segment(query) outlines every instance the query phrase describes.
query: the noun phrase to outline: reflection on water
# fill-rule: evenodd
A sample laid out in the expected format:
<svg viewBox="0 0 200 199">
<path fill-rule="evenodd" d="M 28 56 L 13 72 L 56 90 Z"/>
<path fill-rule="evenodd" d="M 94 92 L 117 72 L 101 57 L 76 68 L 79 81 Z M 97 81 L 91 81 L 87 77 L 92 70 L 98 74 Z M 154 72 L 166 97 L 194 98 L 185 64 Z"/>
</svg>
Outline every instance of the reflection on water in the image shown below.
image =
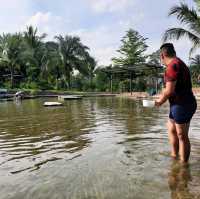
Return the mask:
<svg viewBox="0 0 200 199">
<path fill-rule="evenodd" d="M 169 174 L 169 186 L 171 190 L 171 198 L 174 199 L 182 198 L 193 199 L 194 197 L 194 196 L 190 191 L 189 186 L 189 182 L 192 181 L 190 169 L 189 165 L 181 165 L 174 161 L 171 167 L 171 170 Z"/>
<path fill-rule="evenodd" d="M 143 108 L 140 101 L 114 98 L 90 98 L 77 101 L 67 101 L 63 107 L 46 108 L 42 106 L 45 99 L 29 100 L 16 103 L 10 102 L 0 103 L 0 173 L 1 177 L 0 186 L 0 191 L 1 199 L 42 198 L 42 199 L 51 198 L 87 199 L 120 198 L 154 199 L 160 198 L 164 199 L 173 198 L 200 198 L 200 171 L 199 167 L 200 159 L 200 141 L 199 132 L 200 126 L 199 122 L 200 116 L 200 111 L 197 112 L 191 124 L 191 132 L 190 132 L 192 147 L 191 159 L 189 168 L 180 167 L 176 162 L 171 163 L 169 156 L 169 147 L 165 124 L 168 113 L 168 106 L 157 109 Z"/>
<path fill-rule="evenodd" d="M 0 148 L 2 156 L 5 157 L 0 163 L 1 166 L 11 161 L 24 159 L 25 160 L 29 159 L 35 161 L 38 159 L 43 160 L 31 165 L 26 162 L 27 168 L 22 168 L 22 172 L 28 168 L 33 169 L 40 168 L 38 166 L 53 160 L 61 159 L 59 155 L 63 153 L 71 154 L 82 149 L 87 146 L 90 142 L 89 138 L 83 137 L 81 130 L 87 123 L 87 118 L 81 116 L 85 110 L 83 110 L 81 104 L 75 105 L 67 104 L 65 108 L 68 110 L 57 108 L 46 109 L 41 106 L 42 102 L 27 101 L 21 106 L 17 106 L 21 104 L 15 104 L 9 103 L 6 105 L 3 104 L 0 114 L 1 119 L 0 122 L 0 141 L 1 145 Z M 50 157 L 45 159 L 41 158 L 43 156 Z M 11 173 L 21 172 L 20 171 L 12 171 Z M 69 158 L 71 158 L 70 154 Z"/>
</svg>

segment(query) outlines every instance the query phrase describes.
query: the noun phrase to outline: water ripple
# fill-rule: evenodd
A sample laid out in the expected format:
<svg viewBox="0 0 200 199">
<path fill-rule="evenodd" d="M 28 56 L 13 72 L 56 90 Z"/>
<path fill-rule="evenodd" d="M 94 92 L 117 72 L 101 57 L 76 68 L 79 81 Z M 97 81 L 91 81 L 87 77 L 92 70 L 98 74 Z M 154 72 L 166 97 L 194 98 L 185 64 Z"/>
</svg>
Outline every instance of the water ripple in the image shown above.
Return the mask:
<svg viewBox="0 0 200 199">
<path fill-rule="evenodd" d="M 169 148 L 166 125 L 165 124 L 168 116 L 168 107 L 164 106 L 159 109 L 153 109 L 143 108 L 141 101 L 136 101 L 124 99 L 104 98 L 93 98 L 80 101 L 74 101 L 66 102 L 62 108 L 46 108 L 41 105 L 47 99 L 28 100 L 23 102 L 19 105 L 10 102 L 6 104 L 0 104 L 0 171 L 1 179 L 0 186 L 2 199 L 23 198 L 125 198 L 168 198 L 171 193 L 170 187 L 168 184 L 168 177 L 171 185 L 174 175 L 174 166 L 170 167 Z M 200 151 L 199 123 L 200 111 L 198 110 L 191 124 L 191 130 L 190 134 L 192 146 L 191 169 L 193 169 L 193 180 L 190 184 L 190 191 L 198 190 L 200 177 L 199 173 Z M 181 173 L 177 178 L 182 178 Z"/>
</svg>

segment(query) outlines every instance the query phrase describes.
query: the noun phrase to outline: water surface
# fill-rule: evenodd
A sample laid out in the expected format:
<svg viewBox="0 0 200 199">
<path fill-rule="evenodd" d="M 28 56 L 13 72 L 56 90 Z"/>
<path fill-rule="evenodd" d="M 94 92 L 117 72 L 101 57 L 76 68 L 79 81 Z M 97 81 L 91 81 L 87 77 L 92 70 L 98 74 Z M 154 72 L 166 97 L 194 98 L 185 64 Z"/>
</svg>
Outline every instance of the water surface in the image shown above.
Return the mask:
<svg viewBox="0 0 200 199">
<path fill-rule="evenodd" d="M 21 103 L 5 102 L 0 104 L 0 198 L 3 199 L 78 199 L 130 199 L 139 199 L 200 198 L 200 111 L 198 110 L 191 124 L 190 134 L 192 146 L 191 158 L 189 167 L 181 167 L 178 163 L 171 160 L 169 156 L 169 146 L 165 123 L 168 116 L 168 106 L 151 109 L 142 107 L 141 101 L 137 101 L 126 99 L 108 97 L 106 98 L 86 98 L 82 100 L 65 102 L 64 107 L 42 107 L 43 102 L 51 99 L 26 100 Z"/>
</svg>

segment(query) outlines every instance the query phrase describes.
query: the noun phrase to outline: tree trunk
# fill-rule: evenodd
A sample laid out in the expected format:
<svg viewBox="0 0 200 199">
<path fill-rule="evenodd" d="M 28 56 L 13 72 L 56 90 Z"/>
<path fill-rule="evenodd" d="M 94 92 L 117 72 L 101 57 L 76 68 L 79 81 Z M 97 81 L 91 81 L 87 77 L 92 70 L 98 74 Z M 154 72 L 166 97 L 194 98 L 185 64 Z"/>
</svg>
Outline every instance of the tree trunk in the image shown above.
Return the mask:
<svg viewBox="0 0 200 199">
<path fill-rule="evenodd" d="M 14 87 L 14 73 L 13 66 L 11 66 L 10 71 L 10 77 L 11 89 L 15 88 Z"/>
<path fill-rule="evenodd" d="M 113 93 L 113 77 L 111 73 L 110 78 L 110 92 Z"/>
<path fill-rule="evenodd" d="M 58 78 L 56 78 L 56 90 L 58 90 Z"/>
<path fill-rule="evenodd" d="M 71 74 L 69 72 L 68 77 L 68 88 L 70 91 L 71 87 Z"/>
<path fill-rule="evenodd" d="M 90 77 L 90 89 L 92 92 L 93 88 L 92 90 L 92 84 L 93 78 L 91 73 L 89 79 Z"/>
<path fill-rule="evenodd" d="M 69 91 L 71 88 L 71 71 L 70 73 L 69 65 L 65 65 L 65 74 L 67 82 L 68 86 L 67 84 Z"/>
</svg>

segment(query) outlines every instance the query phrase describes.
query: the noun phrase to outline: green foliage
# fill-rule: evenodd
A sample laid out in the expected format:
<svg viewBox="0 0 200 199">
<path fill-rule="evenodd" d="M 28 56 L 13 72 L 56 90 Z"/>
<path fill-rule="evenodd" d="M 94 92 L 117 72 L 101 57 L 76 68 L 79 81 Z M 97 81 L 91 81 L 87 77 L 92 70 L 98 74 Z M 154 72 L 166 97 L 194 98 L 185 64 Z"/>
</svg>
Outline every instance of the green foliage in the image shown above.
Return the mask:
<svg viewBox="0 0 200 199">
<path fill-rule="evenodd" d="M 162 64 L 160 62 L 160 50 L 158 50 L 154 52 L 148 56 L 148 63 L 158 65 Z"/>
<path fill-rule="evenodd" d="M 128 92 L 126 91 L 130 92 L 130 80 L 128 79 L 122 81 L 120 81 L 119 86 L 120 93 L 121 92 Z"/>
<path fill-rule="evenodd" d="M 196 3 L 198 10 L 200 10 L 200 0 L 194 0 L 195 4 Z"/>
<path fill-rule="evenodd" d="M 37 83 L 35 82 L 32 82 L 28 83 L 24 83 L 20 84 L 21 89 L 22 88 L 29 89 L 39 89 L 39 87 Z"/>
<path fill-rule="evenodd" d="M 90 54 L 89 48 L 82 43 L 79 37 L 66 35 L 64 36 L 60 35 L 55 37 L 57 41 L 43 41 L 47 34 L 38 35 L 37 27 L 36 29 L 29 25 L 24 33 L 6 34 L 0 35 L 0 85 L 1 87 L 40 90 L 54 89 L 61 90 L 69 89 L 83 91 L 110 91 L 110 79 L 109 75 L 105 73 L 105 69 L 109 69 L 114 68 L 119 69 L 123 66 L 139 64 L 145 62 L 146 60 L 145 52 L 147 48 L 146 41 L 137 31 L 130 29 L 122 39 L 122 45 L 118 51 L 120 56 L 112 59 L 116 65 L 113 67 L 97 67 L 97 62 Z M 122 86 L 127 91 L 130 83 L 127 80 L 127 76 L 123 77 L 114 77 L 112 83 L 112 88 L 114 92 L 118 92 Z M 134 81 L 132 87 L 137 90 L 144 90 L 145 86 L 141 80 L 137 86 Z M 151 61 L 156 64 L 157 54 L 156 53 L 149 56 Z"/>
<path fill-rule="evenodd" d="M 3 34 L 3 36 L 0 36 L 0 65 L 6 68 L 6 70 L 10 73 L 11 87 L 12 89 L 14 85 L 14 74 L 15 72 L 20 70 L 20 67 L 22 62 L 23 54 L 23 50 L 22 35 L 20 34 L 13 34 L 15 35 L 7 34 Z"/>
<path fill-rule="evenodd" d="M 88 65 L 90 62 L 90 57 L 88 52 L 89 48 L 81 43 L 81 41 L 79 37 L 75 37 L 66 35 L 65 37 L 64 37 L 60 35 L 55 37 L 57 39 L 59 47 L 59 53 L 61 58 L 63 69 L 64 78 L 66 79 L 68 84 L 68 88 L 72 87 L 71 86 L 71 76 L 73 72 L 74 68 L 75 69 L 79 71 L 83 74 L 88 75 L 89 71 L 88 70 Z"/>
<path fill-rule="evenodd" d="M 57 42 L 52 41 L 44 42 L 43 40 L 46 36 L 46 34 L 38 35 L 37 28 L 29 26 L 25 32 L 21 33 L 0 35 L 0 71 L 1 79 L 0 84 L 12 87 L 21 87 L 33 89 L 55 89 L 70 88 L 71 80 L 74 70 L 78 70 L 82 75 L 90 80 L 90 88 L 92 85 L 94 74 L 94 70 L 97 64 L 93 57 L 89 53 L 89 48 L 82 43 L 79 37 L 75 37 L 66 35 L 65 37 L 61 36 L 56 36 Z M 7 83 L 9 78 L 11 83 Z"/>
<path fill-rule="evenodd" d="M 200 46 L 200 35 L 199 37 L 200 24 L 199 7 L 200 3 L 196 0 L 195 2 L 197 3 L 198 9 L 199 10 L 195 10 L 195 8 L 189 8 L 187 4 L 182 2 L 178 5 L 172 7 L 169 13 L 169 16 L 177 16 L 175 17 L 179 20 L 181 27 L 176 27 L 168 29 L 164 34 L 163 39 L 163 41 L 171 40 L 173 39 L 178 40 L 183 37 L 185 37 L 189 39 L 192 43 L 193 45 L 190 51 L 190 55 L 191 54 Z"/>
<path fill-rule="evenodd" d="M 190 59 L 190 68 L 189 68 L 191 73 L 193 84 L 198 84 L 200 80 L 200 55 L 196 55 L 195 57 Z"/>
<path fill-rule="evenodd" d="M 99 91 L 108 91 L 109 89 L 109 79 L 105 72 L 103 72 L 101 68 L 99 68 L 95 71 L 96 75 L 94 79 L 96 86 L 96 90 Z"/>
<path fill-rule="evenodd" d="M 122 69 L 126 69 L 126 67 L 131 67 L 132 69 L 132 75 L 136 77 L 138 73 L 139 74 L 148 75 L 153 75 L 157 74 L 157 71 L 151 70 L 145 71 L 142 69 L 134 67 L 140 65 L 141 65 L 147 61 L 147 57 L 149 59 L 149 63 L 157 65 L 160 65 L 159 58 L 160 58 L 159 53 L 159 51 L 157 51 L 151 55 L 147 56 L 146 57 L 145 53 L 148 47 L 146 43 L 147 38 L 142 37 L 136 30 L 130 29 L 126 32 L 126 35 L 121 39 L 122 44 L 119 50 L 118 49 L 119 57 L 112 58 L 114 65 L 115 66 L 111 68 L 115 71 L 116 70 L 120 71 Z M 124 75 L 119 73 L 118 76 L 121 76 L 122 80 L 121 81 L 119 80 L 117 85 L 118 86 L 113 89 L 117 89 L 119 91 L 129 91 L 130 93 L 130 74 L 124 74 Z M 132 81 L 132 90 L 135 91 L 145 91 L 146 89 L 146 83 L 144 80 L 140 79 L 136 82 Z M 128 75 L 128 80 L 127 78 Z"/>
<path fill-rule="evenodd" d="M 134 65 L 140 63 L 145 62 L 145 58 L 144 53 L 148 47 L 145 42 L 148 39 L 143 37 L 138 33 L 138 32 L 132 29 L 128 30 L 125 36 L 121 39 L 122 44 L 119 50 L 118 51 L 120 55 L 120 57 L 114 58 L 112 59 L 115 65 Z"/>
<path fill-rule="evenodd" d="M 134 90 L 140 92 L 146 91 L 147 87 L 146 80 L 145 82 L 144 78 L 138 78 L 137 80 L 137 84 L 136 82 Z"/>
<path fill-rule="evenodd" d="M 177 16 L 176 17 L 180 23 L 181 27 L 177 27 L 173 28 L 167 30 L 164 35 L 163 38 L 164 41 L 169 40 L 175 39 L 178 40 L 184 37 L 188 38 L 191 42 L 192 43 L 192 47 L 190 50 L 190 56 L 196 50 L 200 47 L 200 38 L 199 34 L 200 26 L 200 14 L 199 16 L 200 8 L 200 1 L 198 0 L 194 0 L 195 4 L 196 3 L 197 7 L 196 9 L 192 7 L 191 8 L 185 3 L 181 3 L 178 5 L 172 7 L 169 13 L 169 16 L 174 15 L 172 16 Z M 200 61 L 200 57 L 199 55 L 195 56 L 197 57 L 191 58 L 190 69 L 192 77 L 193 84 L 197 84 L 200 71 L 199 67 Z"/>
<path fill-rule="evenodd" d="M 158 50 L 152 53 L 153 54 L 148 55 L 148 59 L 147 62 L 152 65 L 159 66 L 161 65 L 160 58 L 160 50 Z M 147 71 L 143 71 L 145 75 L 145 76 L 149 76 L 154 77 L 159 76 L 159 74 L 163 73 L 164 68 L 158 68 L 154 67 L 156 68 Z"/>
</svg>

